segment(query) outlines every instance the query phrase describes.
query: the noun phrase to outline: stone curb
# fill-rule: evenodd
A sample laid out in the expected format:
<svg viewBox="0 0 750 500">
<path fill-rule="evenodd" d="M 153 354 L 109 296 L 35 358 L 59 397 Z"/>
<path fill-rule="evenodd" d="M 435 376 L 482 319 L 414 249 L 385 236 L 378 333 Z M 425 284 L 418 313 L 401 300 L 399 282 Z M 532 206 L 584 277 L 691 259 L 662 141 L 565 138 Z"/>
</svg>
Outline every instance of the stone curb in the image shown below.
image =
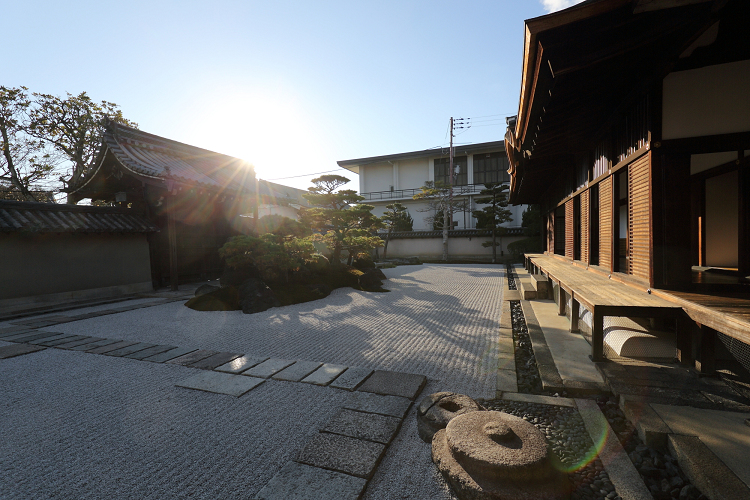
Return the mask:
<svg viewBox="0 0 750 500">
<path fill-rule="evenodd" d="M 678 461 L 680 467 L 690 480 L 704 495 L 713 500 L 740 500 L 750 498 L 750 488 L 741 480 L 696 436 L 690 436 L 671 434 L 668 437 L 668 448 L 670 452 Z"/>
<path fill-rule="evenodd" d="M 624 449 L 595 401 L 587 399 L 575 399 L 578 411 L 591 438 L 596 447 L 599 442 L 603 441 L 599 456 L 612 483 L 615 487 L 617 494 L 624 500 L 653 500 L 652 495 Z"/>
</svg>

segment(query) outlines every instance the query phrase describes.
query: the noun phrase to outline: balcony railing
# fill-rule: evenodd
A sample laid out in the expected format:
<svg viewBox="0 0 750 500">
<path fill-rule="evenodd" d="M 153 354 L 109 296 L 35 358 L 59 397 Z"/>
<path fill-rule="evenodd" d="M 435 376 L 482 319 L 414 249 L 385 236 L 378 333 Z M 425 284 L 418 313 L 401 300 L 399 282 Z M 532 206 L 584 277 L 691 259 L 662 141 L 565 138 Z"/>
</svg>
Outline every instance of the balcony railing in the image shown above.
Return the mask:
<svg viewBox="0 0 750 500">
<path fill-rule="evenodd" d="M 415 195 L 421 193 L 422 189 L 398 189 L 396 190 L 361 193 L 361 196 L 365 197 L 365 201 L 371 201 L 395 199 L 411 198 Z M 484 184 L 471 184 L 473 185 L 454 186 L 453 189 L 454 196 L 473 194 L 479 193 L 484 188 Z"/>
</svg>

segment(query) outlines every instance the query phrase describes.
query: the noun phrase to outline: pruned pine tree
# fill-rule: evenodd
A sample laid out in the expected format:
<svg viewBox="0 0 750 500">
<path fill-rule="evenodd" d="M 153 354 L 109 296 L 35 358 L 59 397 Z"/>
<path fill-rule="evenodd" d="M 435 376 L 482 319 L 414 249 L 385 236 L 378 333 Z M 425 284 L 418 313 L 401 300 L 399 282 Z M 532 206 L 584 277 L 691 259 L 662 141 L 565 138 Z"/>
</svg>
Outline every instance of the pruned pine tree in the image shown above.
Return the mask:
<svg viewBox="0 0 750 500">
<path fill-rule="evenodd" d="M 508 204 L 507 195 L 508 184 L 494 183 L 486 183 L 484 189 L 480 191 L 479 197 L 474 199 L 477 204 L 486 206 L 479 210 L 473 211 L 473 215 L 477 220 L 477 229 L 491 229 L 492 236 L 492 240 L 481 243 L 483 247 L 492 247 L 492 263 L 496 263 L 497 259 L 497 247 L 501 244 L 497 240 L 498 237 L 505 233 L 505 228 L 501 227 L 502 224 L 512 221 L 512 212 L 506 208 Z"/>
<path fill-rule="evenodd" d="M 353 190 L 338 190 L 350 181 L 346 178 L 338 175 L 324 175 L 312 180 L 313 186 L 302 196 L 313 206 L 301 211 L 301 222 L 319 233 L 310 237 L 317 241 L 323 241 L 332 253 L 331 265 L 340 265 L 343 250 L 348 250 L 350 259 L 356 253 L 363 253 L 382 245 L 382 239 L 371 234 L 383 225 L 380 219 L 372 214 L 373 206 L 359 203 L 365 199 Z"/>
</svg>

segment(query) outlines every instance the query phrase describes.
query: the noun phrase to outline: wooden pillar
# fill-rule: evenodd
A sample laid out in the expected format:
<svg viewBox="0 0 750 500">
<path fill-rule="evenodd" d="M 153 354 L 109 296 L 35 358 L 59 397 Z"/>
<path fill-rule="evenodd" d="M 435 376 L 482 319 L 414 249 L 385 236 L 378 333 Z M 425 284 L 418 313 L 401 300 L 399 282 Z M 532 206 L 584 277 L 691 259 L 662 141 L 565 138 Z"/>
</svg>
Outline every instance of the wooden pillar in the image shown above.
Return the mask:
<svg viewBox="0 0 750 500">
<path fill-rule="evenodd" d="M 740 160 L 738 172 L 739 191 L 738 238 L 738 270 L 741 281 L 747 281 L 746 278 L 750 273 L 750 158 L 745 158 Z M 745 152 L 740 152 L 741 157 Z"/>
<path fill-rule="evenodd" d="M 691 234 L 690 215 L 691 207 L 690 196 L 690 154 L 672 151 L 657 150 L 650 152 L 651 160 L 652 189 L 651 193 L 652 211 L 652 267 L 651 286 L 659 288 L 678 289 L 689 287 L 692 281 L 691 264 Z"/>
<path fill-rule="evenodd" d="M 570 328 L 570 332 L 575 333 L 579 333 L 579 326 L 580 306 L 579 302 L 572 296 L 571 303 L 571 313 Z"/>
<path fill-rule="evenodd" d="M 559 296 L 558 311 L 558 315 L 563 316 L 565 315 L 566 301 L 567 303 L 566 295 L 567 295 L 564 289 L 560 286 L 559 289 L 559 293 L 558 298 Z"/>
<path fill-rule="evenodd" d="M 696 369 L 703 375 L 714 375 L 716 370 L 716 353 L 717 331 L 704 325 L 700 325 L 700 353 L 699 360 L 696 364 Z"/>
<path fill-rule="evenodd" d="M 603 350 L 603 317 L 601 308 L 594 306 L 592 313 L 592 352 L 591 359 L 596 362 L 604 361 Z"/>
<path fill-rule="evenodd" d="M 174 199 L 174 194 L 168 192 L 167 196 L 168 210 L 167 208 L 168 225 L 168 242 L 169 250 L 170 278 L 171 290 L 174 291 L 178 290 L 178 278 L 177 246 L 176 223 L 174 213 L 175 200 Z"/>
</svg>

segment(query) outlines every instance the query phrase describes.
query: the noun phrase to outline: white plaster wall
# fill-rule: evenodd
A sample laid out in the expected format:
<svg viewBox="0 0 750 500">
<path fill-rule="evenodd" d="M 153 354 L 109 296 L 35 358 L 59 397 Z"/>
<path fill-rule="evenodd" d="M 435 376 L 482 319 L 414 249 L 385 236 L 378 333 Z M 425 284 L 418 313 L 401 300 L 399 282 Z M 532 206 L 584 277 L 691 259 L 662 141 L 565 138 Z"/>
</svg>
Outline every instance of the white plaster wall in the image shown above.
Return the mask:
<svg viewBox="0 0 750 500">
<path fill-rule="evenodd" d="M 722 152 L 702 154 L 697 154 L 691 155 L 691 165 L 690 170 L 692 175 L 729 162 L 737 159 L 737 151 L 730 151 L 728 152 Z"/>
<path fill-rule="evenodd" d="M 298 211 L 290 206 L 281 206 L 265 205 L 263 206 L 259 206 L 258 213 L 259 217 L 261 217 L 274 214 L 284 216 L 298 221 Z"/>
<path fill-rule="evenodd" d="M 711 135 L 750 131 L 750 64 L 750 60 L 710 66 L 697 69 L 670 73 L 663 79 L 663 110 L 662 139 L 670 139 Z"/>
<path fill-rule="evenodd" d="M 383 164 L 377 164 L 362 166 L 361 168 L 365 173 L 360 192 L 366 193 L 370 192 L 389 191 L 391 186 L 393 185 L 393 166 L 389 163 L 385 163 Z"/>
<path fill-rule="evenodd" d="M 425 182 L 429 180 L 429 161 L 426 157 L 421 159 L 407 160 L 403 160 L 399 162 L 399 189 L 418 189 L 425 184 Z"/>
<path fill-rule="evenodd" d="M 388 258 L 407 257 L 417 256 L 422 259 L 442 259 L 442 237 L 432 238 L 395 239 L 389 242 L 387 254 Z M 492 255 L 492 247 L 482 247 L 482 242 L 491 240 L 491 237 L 482 236 L 469 238 L 449 238 L 448 250 L 450 258 L 459 259 L 473 259 L 489 261 Z M 501 246 L 498 247 L 498 258 L 503 254 L 507 254 L 507 245 L 526 237 L 521 236 L 507 236 L 500 239 Z"/>
<path fill-rule="evenodd" d="M 736 171 L 719 176 L 706 179 L 706 262 L 707 266 L 726 267 L 738 267 L 738 175 Z"/>
</svg>

